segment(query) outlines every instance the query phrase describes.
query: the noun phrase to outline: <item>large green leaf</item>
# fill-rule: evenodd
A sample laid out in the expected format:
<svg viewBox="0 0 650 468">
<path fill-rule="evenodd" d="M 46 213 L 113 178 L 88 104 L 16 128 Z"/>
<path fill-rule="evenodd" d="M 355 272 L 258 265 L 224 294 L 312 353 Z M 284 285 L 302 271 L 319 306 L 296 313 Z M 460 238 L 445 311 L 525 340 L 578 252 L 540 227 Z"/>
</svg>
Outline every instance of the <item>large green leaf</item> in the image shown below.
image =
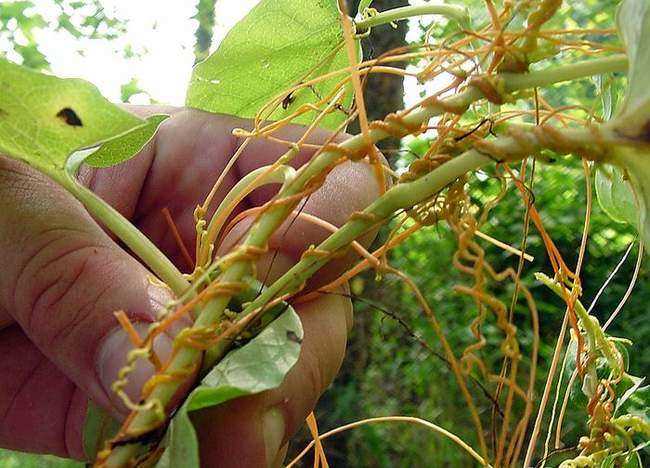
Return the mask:
<svg viewBox="0 0 650 468">
<path fill-rule="evenodd" d="M 624 41 L 629 59 L 628 86 L 626 97 L 620 112 L 616 120 L 617 129 L 624 135 L 634 138 L 650 139 L 648 124 L 650 123 L 650 88 L 648 84 L 648 77 L 650 73 L 650 14 L 650 0 L 623 0 L 617 12 L 617 25 L 619 33 Z"/>
<path fill-rule="evenodd" d="M 0 59 L 0 152 L 24 161 L 50 174 L 63 172 L 67 157 L 76 150 L 98 144 L 143 125 L 144 121 L 106 100 L 92 84 L 78 79 L 64 79 L 39 73 Z"/>
<path fill-rule="evenodd" d="M 337 76 L 289 95 L 286 90 L 292 86 L 331 71 L 348 67 L 349 63 L 343 42 L 343 33 L 335 0 L 262 0 L 247 16 L 233 27 L 214 54 L 195 67 L 187 96 L 187 105 L 204 110 L 250 118 L 255 116 L 261 108 L 271 100 L 286 93 L 281 106 L 267 118 L 271 120 L 280 119 L 294 111 L 302 104 L 315 102 L 328 95 L 344 75 Z M 338 110 L 322 119 L 321 126 L 332 129 L 336 127 L 347 118 L 344 112 Z M 311 122 L 315 116 L 313 112 L 294 120 L 304 124 Z M 350 106 L 353 95 L 348 86 L 344 107 Z"/>
<path fill-rule="evenodd" d="M 278 387 L 282 382 L 288 371 L 294 366 L 298 359 L 303 335 L 303 330 L 298 316 L 292 308 L 288 307 L 286 311 L 243 347 L 230 353 L 206 375 L 199 386 L 195 388 L 172 420 L 167 435 L 167 448 L 158 464 L 158 468 L 183 466 L 189 468 L 199 468 L 198 443 L 196 433 L 187 412 L 218 405 L 239 396 L 254 394 Z"/>
</svg>

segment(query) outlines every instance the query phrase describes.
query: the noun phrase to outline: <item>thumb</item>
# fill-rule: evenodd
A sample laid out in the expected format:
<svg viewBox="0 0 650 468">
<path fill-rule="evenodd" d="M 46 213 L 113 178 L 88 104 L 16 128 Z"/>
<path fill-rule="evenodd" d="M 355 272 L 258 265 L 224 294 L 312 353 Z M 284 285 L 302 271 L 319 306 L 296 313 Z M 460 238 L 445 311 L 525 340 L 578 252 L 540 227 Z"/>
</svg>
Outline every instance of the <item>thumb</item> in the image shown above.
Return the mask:
<svg viewBox="0 0 650 468">
<path fill-rule="evenodd" d="M 313 301 L 297 305 L 295 309 L 300 316 L 305 331 L 299 359 L 279 388 L 256 395 L 237 399 L 219 406 L 198 411 L 190 414 L 197 429 L 200 445 L 201 465 L 207 467 L 250 467 L 279 466 L 284 456 L 283 448 L 314 407 L 321 394 L 331 383 L 338 371 L 343 359 L 348 328 L 351 323 L 352 307 L 348 297 L 333 295 L 324 295 Z"/>
<path fill-rule="evenodd" d="M 141 331 L 152 321 L 169 297 L 167 291 L 153 284 L 149 272 L 111 240 L 86 212 L 82 205 L 48 179 L 21 163 L 0 158 L 0 258 L 4 259 L 0 278 L 0 310 L 6 310 L 40 351 L 97 403 L 111 410 L 126 410 L 110 388 L 124 362 L 126 354 L 131 347 L 125 333 L 119 327 L 113 313 L 122 308 Z M 152 366 L 141 361 L 130 379 L 129 391 L 133 397 L 152 372 Z M 169 348 L 169 339 L 163 336 L 154 344 L 157 351 L 164 354 Z"/>
</svg>

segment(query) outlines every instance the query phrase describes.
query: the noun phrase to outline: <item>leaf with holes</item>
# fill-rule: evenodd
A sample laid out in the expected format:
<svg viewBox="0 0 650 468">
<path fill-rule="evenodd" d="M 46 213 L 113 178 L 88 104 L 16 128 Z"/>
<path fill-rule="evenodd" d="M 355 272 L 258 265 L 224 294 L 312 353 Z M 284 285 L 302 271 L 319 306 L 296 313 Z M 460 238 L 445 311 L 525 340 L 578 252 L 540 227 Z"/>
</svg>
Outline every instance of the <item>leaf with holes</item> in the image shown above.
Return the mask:
<svg viewBox="0 0 650 468">
<path fill-rule="evenodd" d="M 330 0 L 262 0 L 245 18 L 234 26 L 214 53 L 207 59 L 195 67 L 187 96 L 187 105 L 212 112 L 229 114 L 250 118 L 255 117 L 270 100 L 276 99 L 276 108 L 263 111 L 262 118 L 270 120 L 279 120 L 291 114 L 305 104 L 314 104 L 336 92 L 341 79 L 345 76 L 341 74 L 292 92 L 287 87 L 300 84 L 329 72 L 349 67 L 336 1 Z M 345 96 L 340 106 L 322 120 L 320 126 L 330 129 L 336 129 L 347 117 L 344 110 L 351 105 L 353 96 L 350 86 L 344 85 Z M 307 124 L 313 121 L 316 114 L 311 111 L 293 120 L 297 123 Z"/>
<path fill-rule="evenodd" d="M 144 124 L 144 121 L 106 100 L 92 84 L 78 79 L 64 79 L 39 73 L 0 59 L 0 152 L 23 161 L 52 176 L 63 173 L 67 159 L 75 150 L 95 145 L 125 133 Z"/>
<path fill-rule="evenodd" d="M 215 406 L 240 396 L 256 394 L 279 386 L 298 359 L 303 337 L 303 329 L 299 318 L 293 308 L 289 307 L 286 311 L 243 347 L 231 352 L 210 371 L 193 391 L 173 418 L 166 436 L 167 448 L 157 466 L 158 468 L 182 466 L 192 468 L 199 467 L 198 442 L 196 434 L 188 413 L 203 408 Z"/>
</svg>

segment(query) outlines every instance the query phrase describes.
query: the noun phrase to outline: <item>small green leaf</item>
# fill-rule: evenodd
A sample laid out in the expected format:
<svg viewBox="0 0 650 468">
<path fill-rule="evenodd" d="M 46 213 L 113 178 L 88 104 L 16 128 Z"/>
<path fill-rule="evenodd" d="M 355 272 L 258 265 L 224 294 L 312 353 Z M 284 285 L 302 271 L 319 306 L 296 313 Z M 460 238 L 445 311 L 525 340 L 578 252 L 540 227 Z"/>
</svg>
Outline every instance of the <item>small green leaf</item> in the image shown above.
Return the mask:
<svg viewBox="0 0 650 468">
<path fill-rule="evenodd" d="M 637 229 L 646 246 L 650 246 L 650 216 L 648 212 L 650 209 L 650 152 L 641 148 L 621 147 L 614 148 L 612 155 L 612 162 L 625 169 L 625 174 L 629 181 L 630 186 L 633 194 L 632 198 L 636 213 L 634 225 Z M 626 206 L 629 206 L 629 194 L 627 196 Z M 626 217 L 630 217 L 628 208 Z M 646 253 L 650 253 L 650 249 L 646 249 Z"/>
<path fill-rule="evenodd" d="M 650 73 L 650 30 L 650 0 L 624 0 L 618 8 L 616 21 L 618 30 L 626 47 L 629 60 L 628 81 L 628 87 L 626 97 L 620 112 L 615 121 L 616 126 L 619 132 L 632 138 L 649 138 L 647 125 L 650 121 L 650 88 L 647 84 L 647 80 Z"/>
<path fill-rule="evenodd" d="M 119 429 L 120 424 L 115 420 L 104 410 L 91 401 L 89 401 L 83 428 L 82 440 L 85 454 L 93 459 L 101 448 L 104 441 L 114 436 Z"/>
<path fill-rule="evenodd" d="M 622 170 L 615 166 L 601 164 L 597 166 L 595 176 L 595 185 L 597 197 L 600 205 L 610 218 L 619 223 L 628 223 L 638 227 L 638 209 L 635 202 L 634 193 L 629 183 L 625 178 Z"/>
<path fill-rule="evenodd" d="M 625 89 L 624 84 L 624 80 L 614 74 L 609 74 L 605 75 L 597 75 L 593 77 L 594 85 L 595 83 L 601 102 L 602 108 L 601 112 L 603 120 L 608 121 L 612 119 L 616 111 L 619 107 L 624 98 Z"/>
<path fill-rule="evenodd" d="M 161 114 L 150 116 L 147 120 L 146 125 L 138 127 L 116 138 L 112 139 L 105 143 L 96 151 L 83 161 L 93 167 L 101 168 L 108 167 L 119 164 L 131 158 L 140 152 L 147 143 L 149 143 L 156 133 L 161 124 L 170 116 Z"/>
<path fill-rule="evenodd" d="M 188 414 L 187 403 L 178 410 L 171 423 L 166 435 L 167 443 L 167 447 L 156 466 L 158 468 L 175 468 L 181 466 L 189 468 L 200 468 L 200 465 L 198 441 L 196 433 Z"/>
<path fill-rule="evenodd" d="M 623 393 L 617 400 L 614 412 L 614 415 L 618 415 L 619 411 L 623 408 L 626 403 L 637 391 L 641 390 L 640 394 L 644 392 L 643 391 L 648 389 L 648 387 L 641 388 L 641 386 L 645 380 L 645 378 L 643 378 L 632 376 L 628 376 L 631 380 L 632 386 Z"/>
<path fill-rule="evenodd" d="M 224 359 L 209 373 L 204 378 L 201 385 L 194 391 L 189 407 L 189 411 L 219 404 L 240 395 L 258 393 L 279 386 L 282 382 L 286 374 L 296 362 L 299 354 L 303 333 L 299 318 L 292 309 L 278 318 L 247 345 L 231 353 Z"/>
<path fill-rule="evenodd" d="M 416 137 L 410 139 L 406 144 L 407 148 L 418 157 L 423 157 L 430 148 L 432 143 L 424 137 Z"/>
<path fill-rule="evenodd" d="M 642 468 L 643 466 L 643 462 L 641 461 L 640 454 L 637 452 L 629 454 L 624 460 L 624 465 L 623 463 L 622 468 Z"/>
<path fill-rule="evenodd" d="M 167 435 L 167 448 L 157 466 L 159 468 L 182 466 L 190 468 L 199 467 L 198 439 L 187 412 L 218 405 L 239 396 L 255 394 L 278 387 L 298 360 L 303 333 L 301 322 L 293 308 L 289 307 L 286 311 L 243 347 L 231 352 L 203 378 L 201 385 L 194 389 L 172 420 Z"/>
<path fill-rule="evenodd" d="M 266 120 L 277 120 L 291 114 L 303 104 L 314 103 L 326 97 L 333 91 L 344 75 L 337 76 L 289 94 L 287 90 L 292 86 L 332 71 L 347 68 L 349 64 L 343 41 L 343 33 L 335 0 L 262 0 L 247 16 L 232 28 L 215 53 L 195 67 L 187 95 L 187 105 L 212 112 L 229 114 L 252 119 L 268 103 L 275 98 L 282 99 L 282 105 L 269 115 L 263 115 Z M 320 123 L 323 128 L 336 129 L 348 116 L 339 109 L 326 116 Z M 315 112 L 310 112 L 294 120 L 298 123 L 307 124 L 314 120 Z M 350 86 L 346 86 L 346 94 L 343 107 L 349 107 L 353 98 Z"/>
<path fill-rule="evenodd" d="M 22 160 L 49 174 L 63 171 L 68 156 L 76 150 L 101 143 L 143 124 L 142 120 L 106 100 L 92 84 L 78 79 L 63 79 L 39 73 L 0 59 L 0 152 L 14 158 Z"/>
</svg>

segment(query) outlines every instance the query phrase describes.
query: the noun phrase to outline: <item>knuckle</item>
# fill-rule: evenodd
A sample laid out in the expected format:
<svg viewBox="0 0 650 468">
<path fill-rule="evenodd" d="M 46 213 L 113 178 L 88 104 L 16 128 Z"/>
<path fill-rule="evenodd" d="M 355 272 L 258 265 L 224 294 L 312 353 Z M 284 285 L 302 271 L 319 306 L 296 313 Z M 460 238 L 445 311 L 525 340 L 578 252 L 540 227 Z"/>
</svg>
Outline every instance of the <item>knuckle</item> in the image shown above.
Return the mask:
<svg viewBox="0 0 650 468">
<path fill-rule="evenodd" d="M 38 330 L 39 340 L 43 345 L 47 345 L 82 319 L 84 310 L 92 306 L 99 296 L 97 288 L 90 288 L 89 278 L 101 278 L 105 288 L 112 283 L 110 275 L 112 261 L 108 251 L 111 247 L 70 235 L 69 230 L 49 230 L 39 238 L 40 247 L 28 259 L 17 276 L 14 291 L 14 303 L 18 321 L 28 330 Z M 47 322 L 46 326 L 39 325 Z"/>
</svg>

